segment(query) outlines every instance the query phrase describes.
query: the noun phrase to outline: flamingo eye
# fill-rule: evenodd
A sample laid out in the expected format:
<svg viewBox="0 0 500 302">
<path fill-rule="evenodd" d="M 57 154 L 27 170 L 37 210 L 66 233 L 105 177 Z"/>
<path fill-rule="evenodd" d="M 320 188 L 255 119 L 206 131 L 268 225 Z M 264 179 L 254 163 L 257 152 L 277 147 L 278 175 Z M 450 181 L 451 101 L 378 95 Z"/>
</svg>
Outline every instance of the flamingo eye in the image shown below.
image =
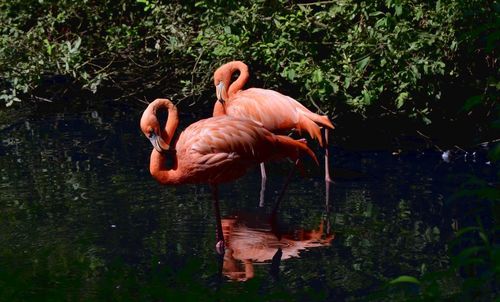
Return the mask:
<svg viewBox="0 0 500 302">
<path fill-rule="evenodd" d="M 154 133 L 153 129 L 150 129 L 148 135 L 149 138 L 153 137 Z"/>
</svg>

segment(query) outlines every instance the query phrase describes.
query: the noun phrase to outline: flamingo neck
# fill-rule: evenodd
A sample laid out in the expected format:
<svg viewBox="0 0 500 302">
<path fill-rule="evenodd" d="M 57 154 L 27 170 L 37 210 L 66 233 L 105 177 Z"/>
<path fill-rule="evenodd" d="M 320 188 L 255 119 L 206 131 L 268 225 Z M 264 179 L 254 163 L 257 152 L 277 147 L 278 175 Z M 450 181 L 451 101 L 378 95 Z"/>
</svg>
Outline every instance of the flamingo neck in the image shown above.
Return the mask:
<svg viewBox="0 0 500 302">
<path fill-rule="evenodd" d="M 177 109 L 171 101 L 167 99 L 156 99 L 153 103 L 155 104 L 151 108 L 151 114 L 157 116 L 158 110 L 164 108 L 168 110 L 168 117 L 164 129 L 161 130 L 161 136 L 164 141 L 168 144 L 170 144 L 174 135 L 179 122 Z"/>
<path fill-rule="evenodd" d="M 229 81 L 234 72 L 239 71 L 240 74 L 236 81 L 235 81 L 230 85 L 228 89 L 227 94 L 229 98 L 233 97 L 237 92 L 241 90 L 248 80 L 249 76 L 248 68 L 247 65 L 240 61 L 234 61 L 230 63 L 229 62 L 229 66 L 230 72 L 228 73 L 229 77 Z"/>
<path fill-rule="evenodd" d="M 213 115 L 214 117 L 217 116 L 225 115 L 226 113 L 225 106 L 219 101 L 217 101 L 214 106 Z"/>
<path fill-rule="evenodd" d="M 179 170 L 177 164 L 177 156 L 173 154 L 174 158 L 174 165 L 171 170 L 166 168 L 166 156 L 159 153 L 157 150 L 153 149 L 151 154 L 150 161 L 150 172 L 153 177 L 161 184 L 178 184 L 182 183 L 182 174 Z"/>
</svg>

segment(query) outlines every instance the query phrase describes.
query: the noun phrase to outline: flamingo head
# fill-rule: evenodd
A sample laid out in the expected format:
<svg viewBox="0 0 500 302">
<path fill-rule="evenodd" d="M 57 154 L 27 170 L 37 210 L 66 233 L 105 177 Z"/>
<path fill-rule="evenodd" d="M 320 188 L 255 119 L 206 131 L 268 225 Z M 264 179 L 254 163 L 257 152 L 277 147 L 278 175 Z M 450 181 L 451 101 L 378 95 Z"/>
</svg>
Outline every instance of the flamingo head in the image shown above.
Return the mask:
<svg viewBox="0 0 500 302">
<path fill-rule="evenodd" d="M 222 92 L 224 89 L 224 84 L 221 80 L 216 86 L 216 93 L 217 101 L 224 103 L 224 99 L 222 97 Z"/>
<path fill-rule="evenodd" d="M 153 146 L 157 151 L 161 153 L 165 153 L 169 151 L 170 147 L 168 143 L 162 138 L 161 133 L 160 126 L 157 117 L 153 114 L 151 112 L 145 111 L 142 117 L 140 122 L 140 126 L 141 130 L 144 134 L 150 141 Z"/>
<path fill-rule="evenodd" d="M 216 91 L 217 101 L 220 101 L 222 103 L 227 100 L 227 95 L 229 86 L 230 78 L 231 80 L 232 70 L 228 67 L 231 67 L 227 64 L 225 64 L 217 69 L 214 74 L 214 84 L 216 88 Z"/>
</svg>

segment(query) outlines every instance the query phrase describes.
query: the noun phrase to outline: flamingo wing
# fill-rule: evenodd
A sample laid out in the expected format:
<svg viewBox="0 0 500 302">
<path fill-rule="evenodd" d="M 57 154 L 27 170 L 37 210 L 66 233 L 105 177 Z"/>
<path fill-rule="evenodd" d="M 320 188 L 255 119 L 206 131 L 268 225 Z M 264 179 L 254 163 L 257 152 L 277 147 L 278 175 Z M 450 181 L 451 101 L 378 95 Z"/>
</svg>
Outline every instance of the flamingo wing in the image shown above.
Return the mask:
<svg viewBox="0 0 500 302">
<path fill-rule="evenodd" d="M 199 121 L 189 127 L 181 134 L 177 145 L 187 149 L 186 152 L 196 157 L 196 162 L 200 164 L 216 164 L 228 159 L 233 160 L 238 159 L 256 161 L 262 160 L 272 147 L 271 133 L 260 125 L 250 120 L 227 116 L 221 116 Z"/>
<path fill-rule="evenodd" d="M 322 139 L 320 131 L 320 126 L 333 129 L 333 126 L 326 116 L 322 116 L 312 112 L 297 101 L 276 91 L 257 88 L 251 88 L 246 90 L 238 92 L 231 100 L 226 110 L 229 115 L 249 118 L 262 124 L 266 128 L 272 132 L 277 133 L 281 133 L 289 131 L 296 131 L 300 132 L 305 131 L 313 138 L 318 140 L 322 146 Z"/>
</svg>

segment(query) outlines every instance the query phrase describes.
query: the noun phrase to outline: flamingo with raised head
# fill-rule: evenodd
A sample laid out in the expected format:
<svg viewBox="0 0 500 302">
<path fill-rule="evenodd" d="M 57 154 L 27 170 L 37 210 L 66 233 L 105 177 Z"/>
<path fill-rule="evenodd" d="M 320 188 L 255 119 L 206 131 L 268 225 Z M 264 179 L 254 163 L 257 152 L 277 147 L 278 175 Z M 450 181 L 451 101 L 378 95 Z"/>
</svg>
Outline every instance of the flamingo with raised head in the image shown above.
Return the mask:
<svg viewBox="0 0 500 302">
<path fill-rule="evenodd" d="M 242 90 L 249 77 L 248 66 L 244 63 L 240 61 L 233 61 L 223 65 L 216 70 L 214 74 L 214 84 L 216 88 L 217 101 L 214 107 L 213 116 L 229 115 L 235 117 L 248 118 L 258 122 L 270 131 L 276 134 L 283 134 L 291 131 L 295 131 L 301 133 L 305 131 L 314 139 L 318 141 L 321 146 L 325 148 L 325 181 L 327 185 L 327 191 L 331 181 L 329 169 L 328 138 L 328 129 L 334 129 L 334 126 L 326 115 L 319 115 L 311 111 L 294 99 L 275 91 L 266 89 L 256 88 L 250 88 Z M 266 177 L 266 173 L 264 163 L 261 163 L 262 186 L 261 197 L 261 204 L 263 199 L 263 191 L 265 187 Z M 231 83 L 232 74 L 238 71 L 239 75 L 235 81 Z M 324 141 L 320 131 L 321 127 L 325 129 Z"/>
<path fill-rule="evenodd" d="M 224 250 L 224 241 L 219 208 L 217 184 L 232 181 L 244 175 L 249 168 L 262 162 L 285 158 L 298 159 L 300 155 L 308 154 L 317 162 L 316 157 L 303 140 L 295 140 L 287 136 L 275 135 L 261 125 L 249 119 L 227 116 L 214 117 L 198 121 L 190 125 L 179 135 L 177 140 L 172 139 L 178 125 L 178 116 L 176 106 L 168 99 L 157 99 L 148 105 L 142 116 L 140 123 L 141 130 L 149 139 L 154 147 L 150 159 L 150 173 L 159 183 L 177 185 L 191 183 L 208 183 L 212 187 L 213 201 L 217 227 L 216 234 L 217 240 L 216 249 L 221 255 Z M 168 110 L 168 116 L 164 129 L 160 125 L 157 114 L 161 109 Z M 172 167 L 167 167 L 166 162 L 169 155 L 173 162 Z"/>
</svg>

